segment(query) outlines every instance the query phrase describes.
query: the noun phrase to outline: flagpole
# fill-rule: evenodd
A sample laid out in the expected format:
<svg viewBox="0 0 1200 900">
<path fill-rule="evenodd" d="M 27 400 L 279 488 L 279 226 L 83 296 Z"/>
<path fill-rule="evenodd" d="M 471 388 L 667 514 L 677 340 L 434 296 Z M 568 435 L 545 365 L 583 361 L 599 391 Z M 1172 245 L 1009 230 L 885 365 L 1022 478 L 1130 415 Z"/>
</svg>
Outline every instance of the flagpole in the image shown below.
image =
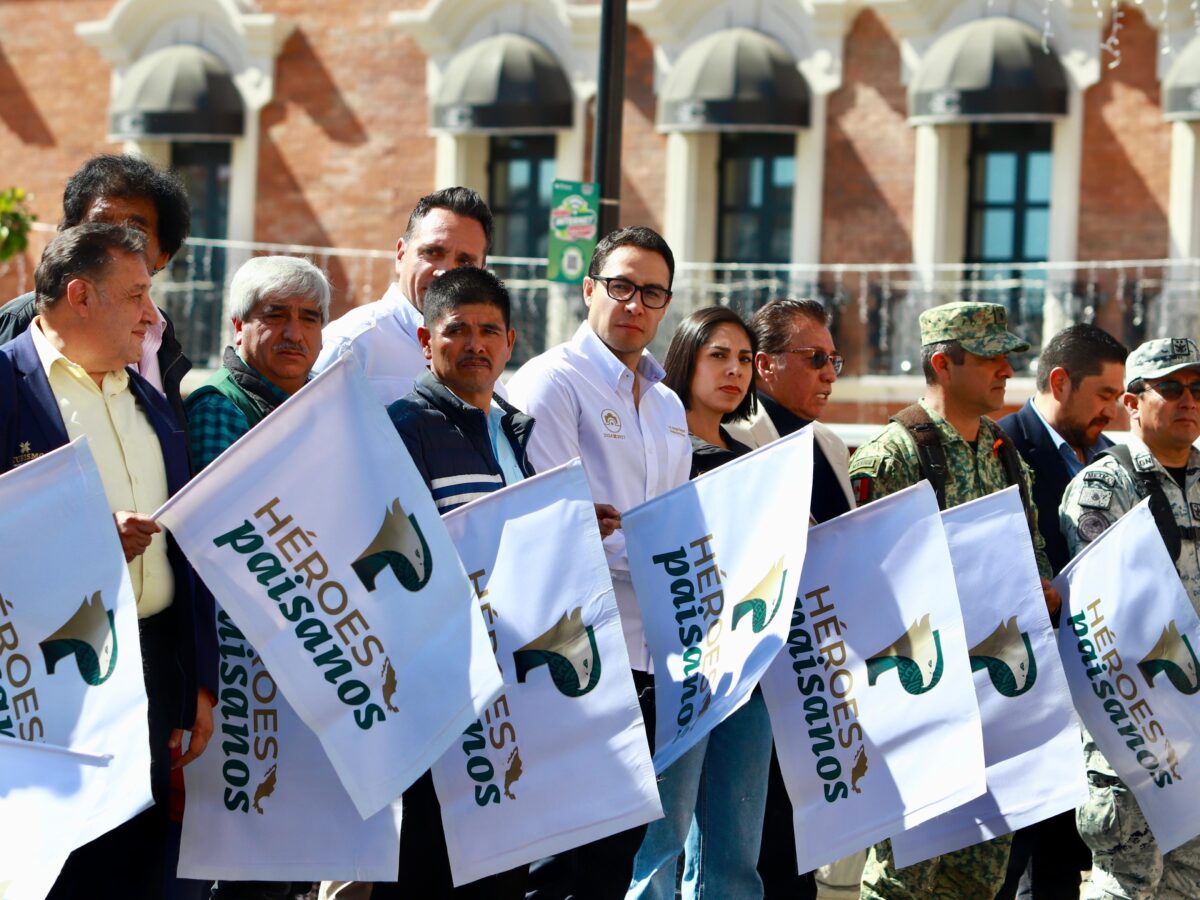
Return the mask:
<svg viewBox="0 0 1200 900">
<path fill-rule="evenodd" d="M 621 167 L 620 162 L 622 131 L 626 42 L 627 0 L 602 0 L 599 53 L 599 67 L 595 113 L 592 178 L 599 186 L 600 199 L 599 218 L 599 235 L 603 237 L 617 227 L 619 218 Z"/>
</svg>

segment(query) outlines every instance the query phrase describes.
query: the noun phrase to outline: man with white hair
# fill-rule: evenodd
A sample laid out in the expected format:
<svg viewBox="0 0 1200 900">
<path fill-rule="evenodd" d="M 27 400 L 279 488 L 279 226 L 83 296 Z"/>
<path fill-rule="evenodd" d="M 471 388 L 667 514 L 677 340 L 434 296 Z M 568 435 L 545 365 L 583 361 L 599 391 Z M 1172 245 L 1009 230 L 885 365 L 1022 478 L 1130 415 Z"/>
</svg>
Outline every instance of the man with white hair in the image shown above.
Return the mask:
<svg viewBox="0 0 1200 900">
<path fill-rule="evenodd" d="M 230 303 L 235 345 L 225 349 L 222 368 L 189 396 L 186 403 L 193 461 L 199 471 L 307 383 L 322 345 L 321 329 L 329 318 L 330 286 L 323 272 L 306 259 L 286 256 L 270 256 L 251 259 L 238 270 L 230 286 Z"/>
<path fill-rule="evenodd" d="M 321 346 L 321 329 L 329 318 L 330 286 L 323 272 L 306 259 L 286 255 L 252 258 L 237 271 L 230 285 L 230 303 L 235 345 L 225 349 L 222 368 L 188 396 L 185 406 L 188 415 L 193 465 L 200 471 L 307 383 Z M 219 882 L 212 887 L 212 900 L 283 900 L 293 895 L 291 882 Z"/>
</svg>

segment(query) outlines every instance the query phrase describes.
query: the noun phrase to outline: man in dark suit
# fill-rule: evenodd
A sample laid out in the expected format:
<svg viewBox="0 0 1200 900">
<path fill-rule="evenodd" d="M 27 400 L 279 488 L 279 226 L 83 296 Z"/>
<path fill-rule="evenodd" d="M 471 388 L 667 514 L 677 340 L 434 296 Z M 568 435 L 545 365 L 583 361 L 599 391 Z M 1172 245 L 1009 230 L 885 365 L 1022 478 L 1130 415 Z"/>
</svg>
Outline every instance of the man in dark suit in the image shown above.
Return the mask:
<svg viewBox="0 0 1200 900">
<path fill-rule="evenodd" d="M 0 474 L 82 436 L 86 436 L 110 505 L 136 599 L 147 696 L 154 806 L 70 854 L 50 897 L 55 898 L 162 897 L 168 828 L 167 799 L 171 749 L 180 749 L 182 766 L 201 754 L 211 733 L 216 661 L 211 603 L 181 552 L 150 516 L 191 477 L 185 438 L 165 397 L 129 366 L 142 357 L 144 334 L 158 314 L 150 300 L 144 236 L 127 226 L 88 223 L 61 231 L 48 245 L 36 272 L 37 316 L 17 338 L 0 347 Z"/>
<path fill-rule="evenodd" d="M 1124 362 L 1128 352 L 1121 343 L 1094 325 L 1078 324 L 1061 331 L 1046 345 L 1039 360 L 1036 377 L 1037 394 L 1023 408 L 999 421 L 1035 475 L 1032 498 L 1038 510 L 1038 523 L 1054 573 L 1058 573 L 1070 559 L 1066 541 L 1060 531 L 1057 512 L 1068 482 L 1112 443 L 1101 432 L 1112 423 L 1124 389 Z M 1014 837 L 1006 880 L 996 900 L 1012 900 L 1021 885 L 1021 896 L 1039 898 L 1078 897 L 1081 870 L 1091 866 L 1091 854 L 1078 836 L 1072 810 L 1019 831 Z"/>
</svg>

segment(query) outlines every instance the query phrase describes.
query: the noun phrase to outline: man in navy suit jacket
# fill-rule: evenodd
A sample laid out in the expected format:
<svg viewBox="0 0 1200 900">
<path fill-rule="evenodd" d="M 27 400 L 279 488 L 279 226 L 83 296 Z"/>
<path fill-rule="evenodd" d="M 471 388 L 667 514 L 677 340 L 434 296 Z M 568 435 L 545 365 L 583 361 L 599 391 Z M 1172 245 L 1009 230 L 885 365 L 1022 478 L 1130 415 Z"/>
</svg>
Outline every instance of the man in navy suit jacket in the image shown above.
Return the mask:
<svg viewBox="0 0 1200 900">
<path fill-rule="evenodd" d="M 1094 325 L 1080 324 L 1066 328 L 1051 339 L 1039 359 L 1036 378 L 1037 393 L 1022 409 L 998 421 L 1035 474 L 1032 499 L 1038 510 L 1039 527 L 1045 540 L 1047 556 L 1056 574 L 1069 562 L 1068 546 L 1058 527 L 1058 509 L 1069 480 L 1112 443 L 1101 432 L 1112 423 L 1124 388 L 1124 362 L 1128 352 L 1121 343 Z M 1081 870 L 1090 867 L 1091 855 L 1076 831 L 1073 810 L 1016 832 L 1012 847 L 1006 881 L 996 900 L 1011 900 L 1028 865 L 1032 898 L 1078 896 Z"/>
<path fill-rule="evenodd" d="M 144 237 L 128 227 L 95 223 L 64 229 L 46 248 L 36 274 L 38 315 L 27 331 L 0 348 L 0 474 L 86 434 L 106 492 L 137 597 L 140 639 L 149 705 L 151 776 L 155 805 L 70 855 L 50 897 L 160 897 L 163 893 L 170 749 L 180 749 L 182 765 L 201 754 L 212 730 L 211 709 L 216 666 L 215 635 L 196 624 L 214 621 L 209 599 L 179 549 L 149 515 L 190 478 L 186 440 L 165 397 L 127 365 L 141 359 L 143 333 L 156 316 L 149 298 L 150 277 L 144 257 Z M 192 734 L 184 747 L 183 730 Z"/>
</svg>

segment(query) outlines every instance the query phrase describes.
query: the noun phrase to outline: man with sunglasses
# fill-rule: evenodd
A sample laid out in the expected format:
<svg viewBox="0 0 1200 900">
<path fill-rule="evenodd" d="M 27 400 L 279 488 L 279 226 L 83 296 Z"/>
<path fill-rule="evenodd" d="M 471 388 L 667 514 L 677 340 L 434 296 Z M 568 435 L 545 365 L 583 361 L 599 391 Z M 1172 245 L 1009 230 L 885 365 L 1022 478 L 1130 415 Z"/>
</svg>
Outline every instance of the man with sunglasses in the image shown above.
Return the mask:
<svg viewBox="0 0 1200 900">
<path fill-rule="evenodd" d="M 847 473 L 849 457 L 847 446 L 832 430 L 816 421 L 823 414 L 834 383 L 842 370 L 843 358 L 836 350 L 824 306 L 814 299 L 776 298 L 760 308 L 750 322 L 758 348 L 755 359 L 758 406 L 751 420 L 724 425 L 731 436 L 752 448 L 759 448 L 812 423 L 814 439 L 813 485 L 810 511 L 812 522 L 825 522 L 853 508 L 855 504 Z M 772 751 L 766 807 L 758 867 L 766 900 L 785 897 L 806 900 L 817 897 L 818 883 L 829 891 L 857 889 L 865 855 L 861 852 L 821 868 L 815 873 L 799 873 L 796 864 L 792 809 L 776 754 Z"/>
<path fill-rule="evenodd" d="M 526 363 L 507 384 L 512 404 L 537 419 L 527 447 L 534 470 L 543 471 L 580 456 L 595 501 L 626 511 L 689 480 L 692 450 L 684 409 L 677 395 L 662 384 L 664 370 L 647 350 L 670 303 L 675 258 L 665 240 L 650 228 L 635 226 L 609 233 L 596 247 L 582 288 L 588 316 L 570 341 L 550 349 Z M 623 896 L 631 880 L 633 860 L 645 832 L 645 825 L 536 863 L 530 868 L 528 898 L 607 898 Z M 639 608 L 630 576 L 624 536 L 618 518 L 611 523 L 617 530 L 603 540 L 635 682 L 642 696 L 648 734 L 653 734 L 652 678 Z"/>
<path fill-rule="evenodd" d="M 1200 347 L 1190 338 L 1172 338 L 1145 342 L 1131 353 L 1126 362 L 1126 391 L 1121 398 L 1130 418 L 1130 439 L 1124 448 L 1112 448 L 1077 475 L 1068 486 L 1060 510 L 1060 524 L 1071 554 L 1075 554 L 1146 497 L 1160 529 L 1193 605 L 1200 611 L 1200 453 L 1193 444 L 1200 436 Z M 1200 897 L 1200 837 L 1162 855 L 1132 794 L 1118 778 L 1090 736 L 1084 732 L 1085 760 L 1089 783 L 1089 798 L 1077 812 L 1078 831 L 1093 852 L 1090 896 L 1153 897 L 1161 896 Z"/>
<path fill-rule="evenodd" d="M 988 415 L 1003 407 L 1006 382 L 1013 374 L 1008 354 L 1028 350 L 1029 344 L 1008 330 L 1006 308 L 993 303 L 955 302 L 928 309 L 919 316 L 925 397 L 896 415 L 883 432 L 857 450 L 850 461 L 850 478 L 859 503 L 878 499 L 928 478 L 938 492 L 939 505 L 947 509 L 1018 483 L 1029 519 L 1029 531 L 1049 610 L 1056 613 L 1060 598 L 1046 579 L 1052 574 L 1037 523 L 1037 512 L 1028 501 L 1032 485 L 1031 472 L 1002 430 Z M 965 897 L 994 897 L 1004 882 L 1012 837 L 1008 834 L 904 868 L 896 868 L 888 840 L 871 847 L 860 888 L 862 900 L 906 900 L 920 898 L 955 900 Z M 941 477 L 929 461 L 939 453 Z"/>
</svg>

